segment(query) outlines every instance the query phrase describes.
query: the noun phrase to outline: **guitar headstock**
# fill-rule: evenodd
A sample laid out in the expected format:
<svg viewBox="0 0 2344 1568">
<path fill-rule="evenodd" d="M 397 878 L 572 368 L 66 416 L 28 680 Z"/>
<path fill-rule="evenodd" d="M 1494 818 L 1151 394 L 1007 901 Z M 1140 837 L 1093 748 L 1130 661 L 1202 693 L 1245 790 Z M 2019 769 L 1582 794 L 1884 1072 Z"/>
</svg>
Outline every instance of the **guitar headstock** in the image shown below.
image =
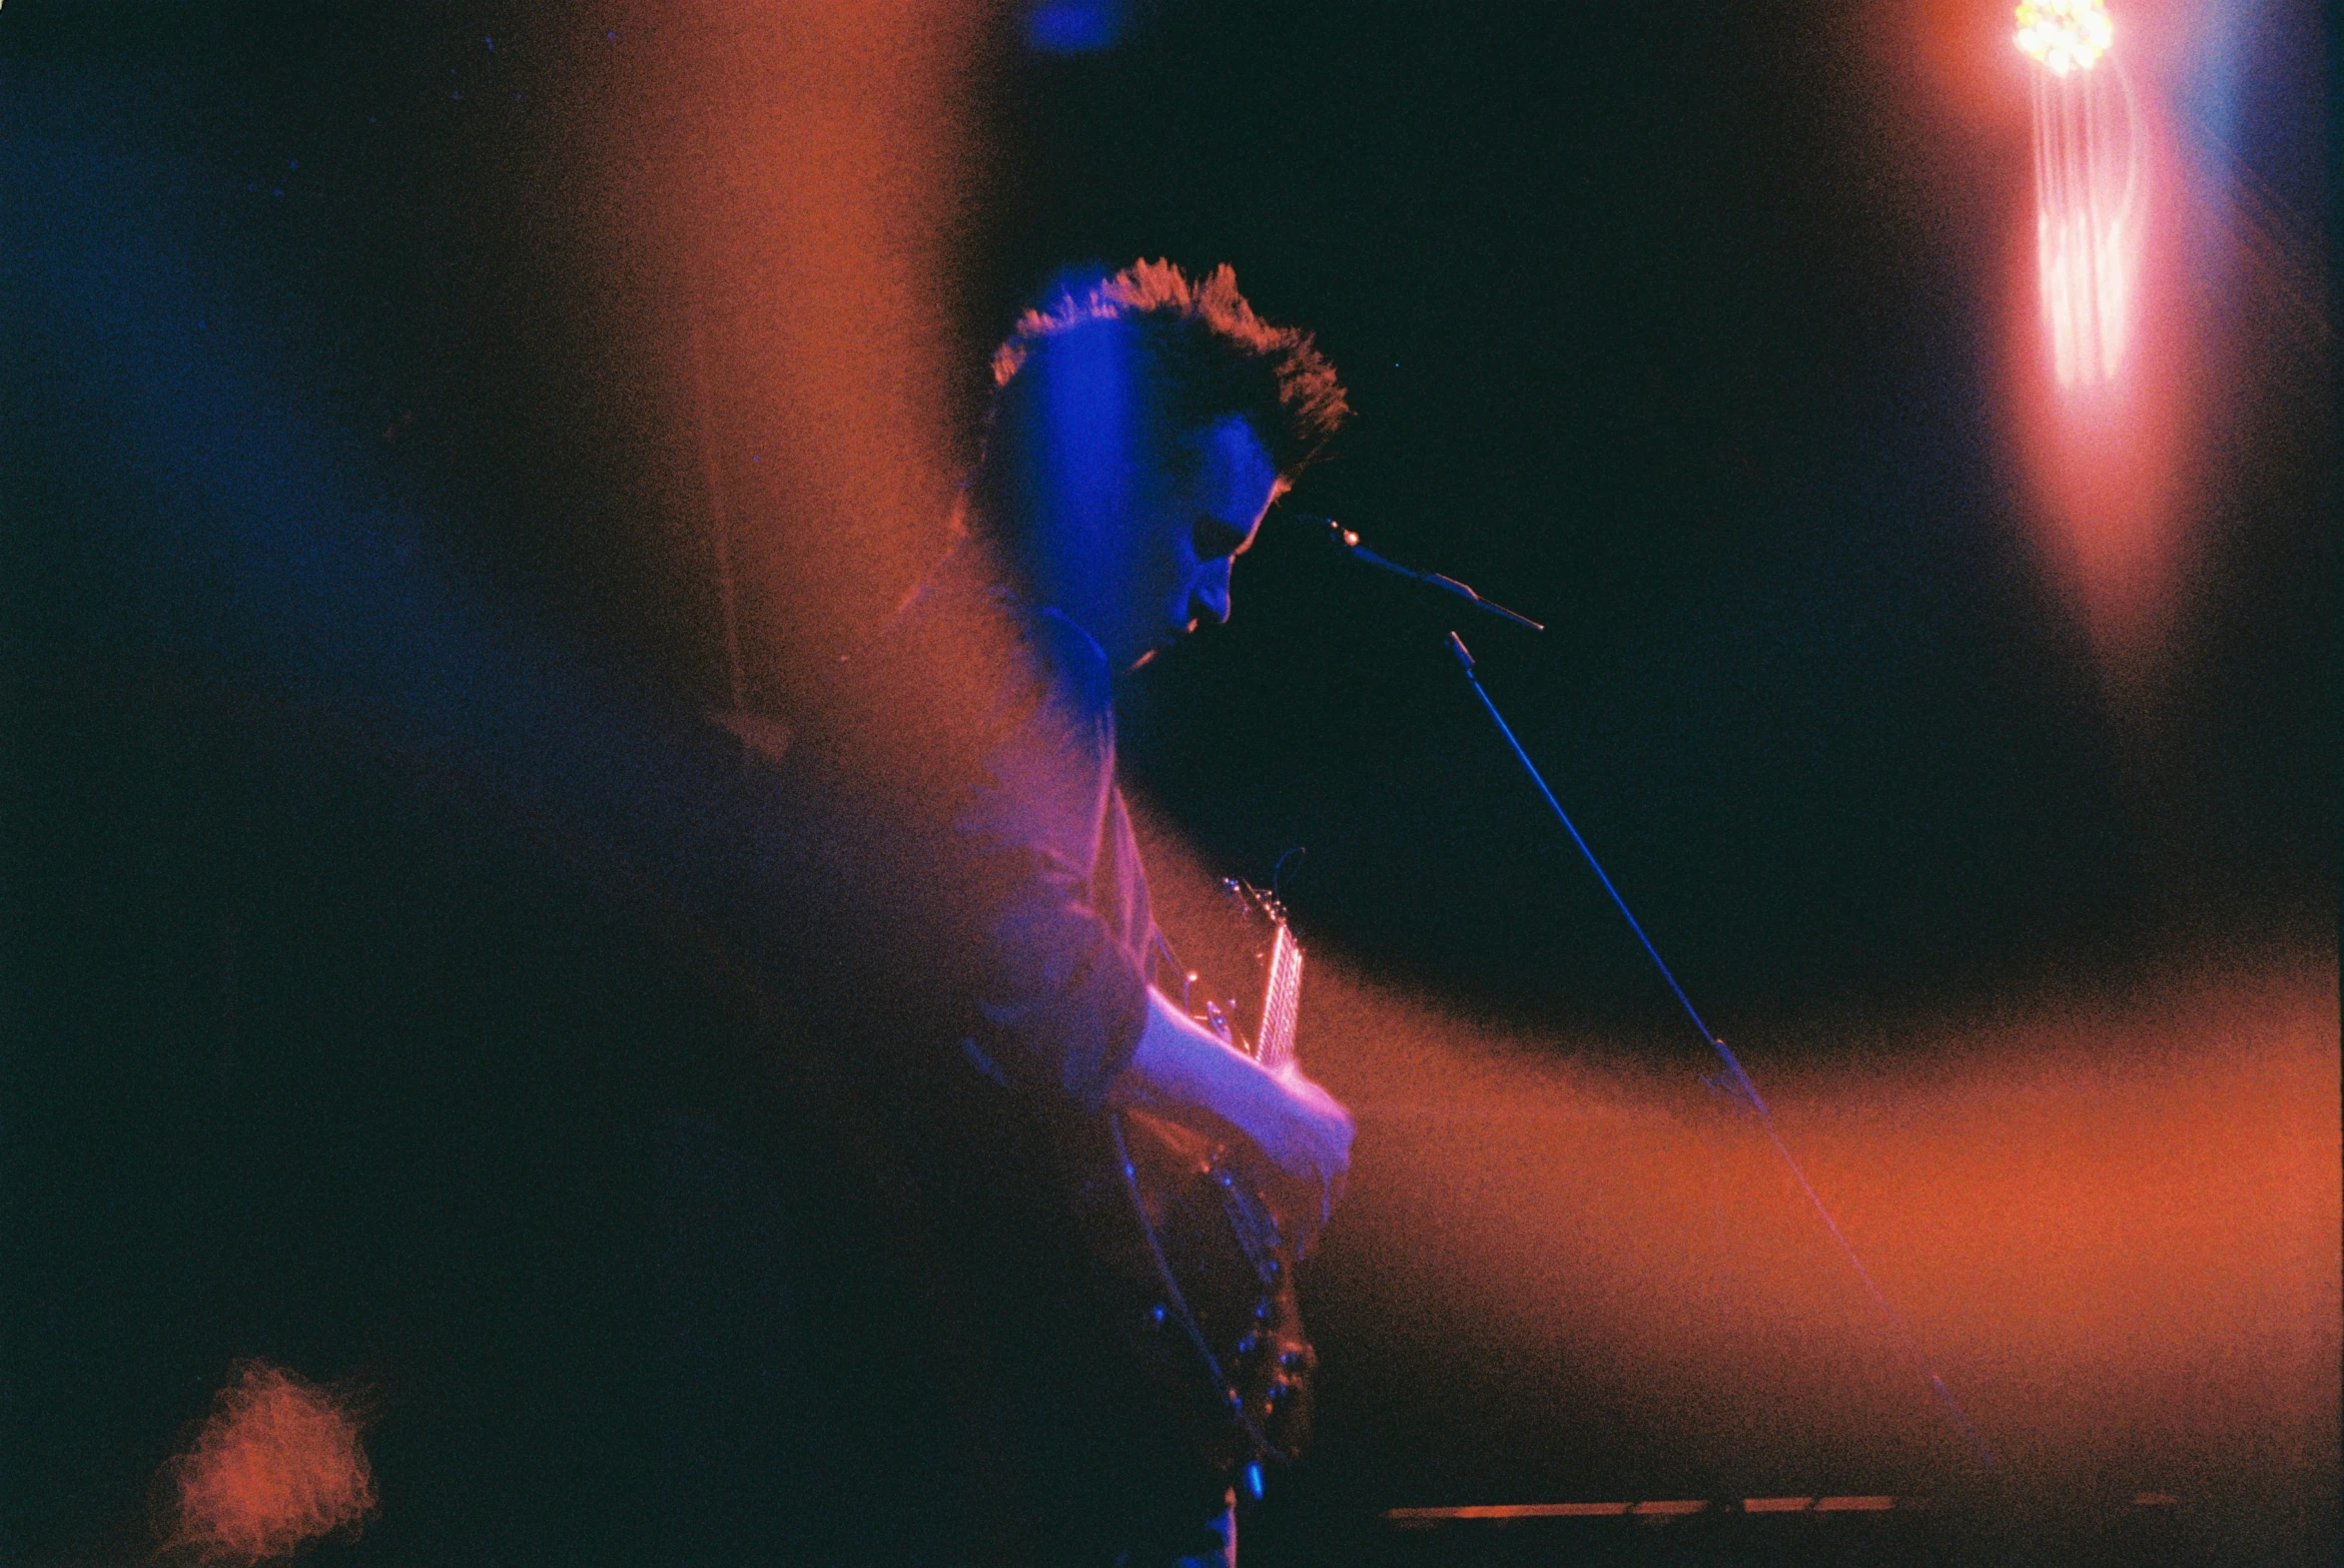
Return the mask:
<svg viewBox="0 0 2344 1568">
<path fill-rule="evenodd" d="M 1294 940 L 1282 904 L 1271 894 L 1233 877 L 1221 883 L 1231 917 L 1224 934 L 1233 964 L 1250 972 L 1250 1003 L 1240 1003 L 1234 996 L 1213 998 L 1196 1005 L 1192 983 L 1188 1002 L 1193 1016 L 1228 1044 L 1274 1068 L 1291 1060 L 1295 997 L 1299 982 L 1301 951 Z M 1231 969 L 1215 977 L 1223 980 L 1238 971 Z"/>
<path fill-rule="evenodd" d="M 1236 878 L 1227 878 L 1222 881 L 1222 890 L 1241 928 L 1251 934 L 1258 933 L 1259 958 L 1265 962 L 1278 931 L 1289 927 L 1286 912 L 1274 894 Z"/>
</svg>

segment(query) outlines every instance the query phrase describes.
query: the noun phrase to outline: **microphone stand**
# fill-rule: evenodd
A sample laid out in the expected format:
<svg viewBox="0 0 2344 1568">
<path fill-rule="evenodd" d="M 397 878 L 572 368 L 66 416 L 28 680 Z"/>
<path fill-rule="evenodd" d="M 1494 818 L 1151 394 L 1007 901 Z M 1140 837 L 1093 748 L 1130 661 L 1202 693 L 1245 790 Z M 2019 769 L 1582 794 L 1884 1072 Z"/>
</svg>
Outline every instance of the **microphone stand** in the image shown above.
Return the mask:
<svg viewBox="0 0 2344 1568">
<path fill-rule="evenodd" d="M 1743 1105 L 1757 1121 L 1923 1378 L 1929 1383 L 1985 1469 L 1994 1469 L 1993 1455 L 1878 1284 L 1783 1139 L 1766 1102 L 1726 1041 L 1711 1031 L 1481 683 L 1473 656 L 1453 629 L 1446 634 L 1448 648 L 1485 711 L 1538 792 L 1579 851 L 1707 1045 L 1724 1063 L 1723 1083 L 1704 1076 L 1704 1083 Z M 1323 527 L 1330 542 L 1360 563 L 1457 595 L 1484 612 L 1530 630 L 1544 631 L 1542 624 L 1484 598 L 1455 578 L 1406 567 L 1368 550 L 1353 531 L 1331 518 L 1297 514 L 1298 521 Z"/>
<path fill-rule="evenodd" d="M 1444 574 L 1420 571 L 1392 561 L 1368 549 L 1361 543 L 1359 535 L 1331 518 L 1295 512 L 1295 521 L 1324 528 L 1328 542 L 1354 560 L 1366 565 L 1463 598 L 1481 610 L 1532 631 L 1544 631 L 1543 624 L 1482 597 L 1466 584 Z"/>
</svg>

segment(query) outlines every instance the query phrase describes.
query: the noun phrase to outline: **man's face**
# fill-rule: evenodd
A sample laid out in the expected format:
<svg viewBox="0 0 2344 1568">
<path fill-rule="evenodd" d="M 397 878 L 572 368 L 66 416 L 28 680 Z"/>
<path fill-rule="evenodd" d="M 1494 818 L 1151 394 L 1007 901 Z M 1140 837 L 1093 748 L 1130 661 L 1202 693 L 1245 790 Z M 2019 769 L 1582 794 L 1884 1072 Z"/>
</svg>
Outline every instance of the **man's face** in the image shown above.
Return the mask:
<svg viewBox="0 0 2344 1568">
<path fill-rule="evenodd" d="M 1122 570 L 1106 574 L 1114 585 L 1091 606 L 1101 625 L 1085 621 L 1119 669 L 1142 665 L 1206 620 L 1223 623 L 1229 618 L 1233 559 L 1251 545 L 1267 507 L 1282 488 L 1271 458 L 1245 417 L 1234 415 L 1173 437 L 1169 452 L 1137 486 L 1125 518 Z"/>
</svg>

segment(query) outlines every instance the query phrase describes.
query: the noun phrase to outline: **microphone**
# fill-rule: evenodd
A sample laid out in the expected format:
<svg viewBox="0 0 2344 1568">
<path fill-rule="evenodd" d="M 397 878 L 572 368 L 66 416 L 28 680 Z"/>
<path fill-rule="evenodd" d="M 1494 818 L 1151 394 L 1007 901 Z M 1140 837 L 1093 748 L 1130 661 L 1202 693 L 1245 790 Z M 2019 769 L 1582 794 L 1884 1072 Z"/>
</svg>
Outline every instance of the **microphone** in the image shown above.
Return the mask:
<svg viewBox="0 0 2344 1568">
<path fill-rule="evenodd" d="M 1543 624 L 1483 597 L 1466 584 L 1442 573 L 1421 571 L 1390 560 L 1365 547 L 1358 534 L 1335 519 L 1313 514 L 1289 512 L 1284 514 L 1322 534 L 1331 545 L 1359 563 L 1456 595 L 1484 612 L 1533 631 L 1544 631 Z"/>
</svg>

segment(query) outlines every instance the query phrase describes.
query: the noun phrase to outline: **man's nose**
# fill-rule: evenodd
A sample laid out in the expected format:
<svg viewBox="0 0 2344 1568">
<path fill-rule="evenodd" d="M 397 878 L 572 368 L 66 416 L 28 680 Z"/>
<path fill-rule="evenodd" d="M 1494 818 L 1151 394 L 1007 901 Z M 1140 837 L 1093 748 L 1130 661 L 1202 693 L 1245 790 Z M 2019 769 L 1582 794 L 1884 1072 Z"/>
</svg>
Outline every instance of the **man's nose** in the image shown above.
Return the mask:
<svg viewBox="0 0 2344 1568">
<path fill-rule="evenodd" d="M 1208 617 L 1216 623 L 1226 623 L 1230 616 L 1232 560 L 1220 558 L 1206 563 L 1192 598 L 1192 608 L 1198 612 L 1196 618 L 1201 619 Z"/>
</svg>

